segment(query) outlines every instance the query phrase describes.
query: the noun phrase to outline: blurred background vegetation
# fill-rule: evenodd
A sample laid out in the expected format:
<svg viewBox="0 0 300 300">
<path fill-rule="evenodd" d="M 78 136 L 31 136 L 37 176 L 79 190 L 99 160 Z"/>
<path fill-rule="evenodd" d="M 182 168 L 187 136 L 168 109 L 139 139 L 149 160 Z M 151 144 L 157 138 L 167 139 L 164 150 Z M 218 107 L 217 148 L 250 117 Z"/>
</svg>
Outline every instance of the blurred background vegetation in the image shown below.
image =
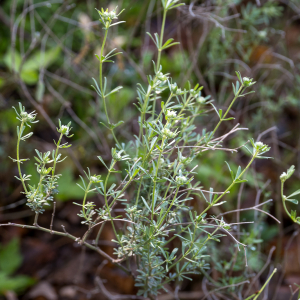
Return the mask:
<svg viewBox="0 0 300 300">
<path fill-rule="evenodd" d="M 291 192 L 300 187 L 300 0 L 294 0 L 187 0 L 185 5 L 167 17 L 165 37 L 179 41 L 181 45 L 168 49 L 162 56 L 161 65 L 181 87 L 187 87 L 186 82 L 203 85 L 203 96 L 211 95 L 217 108 L 227 107 L 232 99 L 231 83 L 236 81 L 235 70 L 256 81 L 255 92 L 236 103 L 230 113 L 236 119 L 232 122 L 226 122 L 221 130 L 225 133 L 238 123 L 249 130 L 238 131 L 226 141 L 228 147 L 237 147 L 252 137 L 270 145 L 272 160 L 258 160 L 247 175 L 250 184 L 243 184 L 231 192 L 225 205 L 211 212 L 216 215 L 225 211 L 250 207 L 269 199 L 274 199 L 264 207 L 282 223 L 277 223 L 271 218 L 256 211 L 247 211 L 229 214 L 223 217 L 230 222 L 255 219 L 255 224 L 247 227 L 248 235 L 240 228 L 239 239 L 249 245 L 248 256 L 250 271 L 244 271 L 243 253 L 235 256 L 238 262 L 233 271 L 228 263 L 236 249 L 228 240 L 210 247 L 213 257 L 211 264 L 213 270 L 209 276 L 225 285 L 234 284 L 242 277 L 251 278 L 258 274 L 262 283 L 274 265 L 280 269 L 267 299 L 288 299 L 290 294 L 289 285 L 300 284 L 300 240 L 299 229 L 293 225 L 284 212 L 281 204 L 279 175 L 294 163 L 296 173 L 286 186 Z M 53 141 L 57 136 L 56 127 L 60 118 L 64 124 L 72 120 L 73 134 L 72 147 L 66 150 L 67 159 L 59 167 L 64 179 L 60 184 L 60 192 L 57 197 L 57 222 L 76 235 L 82 233 L 77 207 L 71 202 L 82 199 L 83 192 L 75 185 L 83 169 L 90 166 L 92 173 L 104 172 L 96 156 L 110 159 L 110 149 L 114 144 L 110 131 L 99 123 L 105 119 L 103 107 L 92 87 L 92 77 L 98 77 L 98 62 L 94 54 L 99 54 L 102 33 L 95 8 L 113 8 L 117 5 L 125 10 L 121 17 L 126 23 L 113 27 L 106 51 L 116 48 L 122 52 L 105 71 L 110 87 L 122 85 L 124 89 L 110 98 L 108 109 L 113 123 L 124 120 L 124 124 L 116 129 L 120 141 L 132 139 L 137 132 L 136 83 L 146 83 L 146 75 L 153 74 L 152 60 L 156 58 L 155 46 L 146 32 L 156 33 L 161 24 L 161 2 L 154 0 L 85 1 L 67 0 L 40 1 L 34 0 L 1 0 L 0 10 L 0 221 L 32 223 L 33 213 L 23 204 L 21 183 L 14 179 L 18 168 L 7 156 L 14 157 L 17 121 L 12 107 L 21 102 L 28 111 L 37 110 L 39 122 L 32 130 L 36 133 L 27 144 L 22 145 L 22 158 L 32 157 L 33 150 L 47 151 L 53 149 Z M 9 299 L 44 299 L 85 299 L 89 296 L 99 299 L 93 288 L 92 278 L 100 262 L 96 255 L 77 248 L 65 239 L 16 228 L 0 228 L 0 296 Z M 232 169 L 246 165 L 247 157 L 242 150 L 236 154 L 222 152 L 202 154 L 197 160 L 197 178 L 204 187 L 223 190 L 231 180 L 225 161 L 231 161 Z M 108 265 L 104 276 L 108 286 L 121 293 L 134 293 L 133 280 Z M 197 129 L 200 133 L 203 128 L 212 129 L 218 117 L 211 113 L 197 120 Z M 191 293 L 202 289 L 206 279 L 201 276 L 185 284 L 185 290 Z M 109 229 L 103 233 L 102 246 L 109 253 L 113 253 L 110 241 L 113 236 Z M 34 173 L 35 166 L 33 160 L 24 164 L 25 174 Z M 39 218 L 41 223 L 50 224 L 52 209 Z M 194 198 L 194 205 L 200 209 L 204 204 L 202 200 Z M 238 288 L 231 291 L 238 298 Z"/>
</svg>

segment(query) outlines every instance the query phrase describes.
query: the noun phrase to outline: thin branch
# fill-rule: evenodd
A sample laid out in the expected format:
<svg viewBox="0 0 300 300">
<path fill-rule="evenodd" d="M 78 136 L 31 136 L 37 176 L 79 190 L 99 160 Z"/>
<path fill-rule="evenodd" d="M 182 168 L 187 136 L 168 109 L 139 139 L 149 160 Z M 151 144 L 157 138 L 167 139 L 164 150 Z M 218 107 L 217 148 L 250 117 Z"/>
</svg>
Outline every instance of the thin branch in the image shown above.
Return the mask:
<svg viewBox="0 0 300 300">
<path fill-rule="evenodd" d="M 53 234 L 53 229 L 52 231 L 53 227 L 53 223 L 55 214 L 56 206 L 56 202 L 54 202 L 53 205 L 53 209 L 51 221 L 50 226 L 50 231 L 51 229 L 50 233 Z"/>
</svg>

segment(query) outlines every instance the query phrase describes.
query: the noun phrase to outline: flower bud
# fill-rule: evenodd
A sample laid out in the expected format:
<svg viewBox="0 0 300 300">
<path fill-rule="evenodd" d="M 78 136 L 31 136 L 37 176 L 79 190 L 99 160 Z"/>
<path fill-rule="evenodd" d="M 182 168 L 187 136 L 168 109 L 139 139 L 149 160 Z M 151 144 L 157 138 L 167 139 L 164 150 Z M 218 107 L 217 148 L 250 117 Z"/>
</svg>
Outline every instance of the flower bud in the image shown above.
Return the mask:
<svg viewBox="0 0 300 300">
<path fill-rule="evenodd" d="M 182 175 L 178 175 L 180 176 L 176 176 L 175 180 L 177 184 L 177 185 L 181 186 L 179 185 L 183 185 L 187 184 L 188 180 L 188 178 Z"/>
</svg>

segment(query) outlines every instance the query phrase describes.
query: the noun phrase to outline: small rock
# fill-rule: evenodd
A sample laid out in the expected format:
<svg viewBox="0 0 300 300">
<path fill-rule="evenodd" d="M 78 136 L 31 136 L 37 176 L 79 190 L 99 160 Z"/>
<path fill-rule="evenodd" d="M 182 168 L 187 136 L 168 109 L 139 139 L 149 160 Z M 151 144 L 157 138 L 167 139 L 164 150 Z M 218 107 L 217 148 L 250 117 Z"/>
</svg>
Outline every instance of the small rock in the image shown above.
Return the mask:
<svg viewBox="0 0 300 300">
<path fill-rule="evenodd" d="M 57 300 L 58 298 L 55 290 L 48 282 L 44 281 L 43 281 L 39 283 L 34 287 L 31 290 L 28 294 L 28 298 L 31 299 L 33 299 L 39 297 L 43 297 L 48 300 Z"/>
<path fill-rule="evenodd" d="M 59 292 L 59 295 L 62 297 L 69 298 L 73 298 L 71 299 L 75 298 L 77 290 L 76 292 L 76 289 L 72 286 L 66 286 L 62 288 L 61 288 Z"/>
</svg>

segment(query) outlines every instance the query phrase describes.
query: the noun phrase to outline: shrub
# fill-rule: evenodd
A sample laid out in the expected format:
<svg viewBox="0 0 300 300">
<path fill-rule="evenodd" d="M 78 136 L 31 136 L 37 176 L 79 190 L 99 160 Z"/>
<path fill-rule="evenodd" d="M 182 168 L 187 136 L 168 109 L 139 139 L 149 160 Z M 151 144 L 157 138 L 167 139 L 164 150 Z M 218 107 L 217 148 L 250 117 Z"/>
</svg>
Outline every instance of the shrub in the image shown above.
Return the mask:
<svg viewBox="0 0 300 300">
<path fill-rule="evenodd" d="M 59 139 L 55 142 L 56 150 L 43 153 L 36 150 L 36 168 L 40 179 L 37 185 L 29 185 L 31 174 L 22 173 L 21 166 L 28 159 L 21 159 L 19 152 L 21 141 L 25 141 L 31 137 L 33 133 L 25 133 L 26 128 L 37 121 L 35 112 L 27 113 L 22 104 L 15 110 L 20 124 L 17 128 L 17 141 L 16 158 L 11 159 L 17 163 L 19 175 L 17 179 L 22 183 L 28 206 L 36 213 L 33 226 L 14 224 L 1 224 L 1 226 L 17 226 L 40 230 L 53 234 L 65 236 L 95 251 L 134 277 L 139 296 L 152 298 L 166 289 L 166 284 L 173 283 L 177 286 L 185 279 L 191 279 L 192 274 L 203 274 L 208 277 L 209 261 L 211 254 L 208 250 L 213 241 L 218 242 L 224 236 L 229 236 L 235 244 L 238 252 L 242 247 L 245 252 L 245 266 L 247 266 L 246 244 L 240 242 L 233 236 L 234 225 L 243 223 L 227 224 L 222 217 L 208 215 L 209 209 L 224 204 L 227 195 L 235 185 L 247 182 L 244 175 L 255 159 L 268 158 L 263 155 L 271 148 L 261 142 L 250 140 L 236 149 L 223 148 L 224 140 L 230 135 L 241 129 L 237 125 L 221 136 L 217 136 L 218 130 L 225 122 L 230 122 L 233 118 L 228 115 L 235 102 L 252 92 L 250 87 L 256 83 L 251 78 L 243 77 L 237 72 L 237 80 L 233 87 L 234 96 L 227 110 L 217 109 L 208 95 L 202 94 L 202 88 L 198 85 L 192 87 L 189 81 L 182 86 L 172 80 L 169 74 L 161 67 L 161 51 L 178 44 L 171 39 L 164 41 L 164 30 L 167 12 L 182 5 L 178 0 L 162 0 L 163 12 L 161 33 L 148 34 L 158 49 L 157 61 L 153 62 L 154 74 L 148 76 L 148 86 L 138 83 L 136 108 L 140 111 L 138 136 L 126 143 L 120 141 L 115 133 L 115 129 L 123 124 L 122 120 L 115 124 L 110 121 L 107 108 L 107 102 L 112 94 L 120 92 L 120 101 L 122 101 L 121 85 L 109 91 L 106 77 L 103 76 L 103 63 L 112 63 L 112 58 L 117 54 L 114 49 L 105 54 L 104 49 L 110 28 L 122 22 L 115 22 L 123 11 L 117 13 L 117 8 L 110 11 L 102 9 L 98 11 L 104 33 L 99 60 L 100 80 L 93 79 L 93 87 L 101 99 L 106 117 L 101 123 L 110 130 L 115 142 L 115 148 L 111 148 L 111 159 L 108 164 L 101 156 L 97 156 L 108 172 L 105 176 L 90 173 L 90 168 L 85 172 L 86 178 L 81 177 L 82 182 L 79 186 L 84 192 L 83 203 L 74 203 L 82 209 L 79 214 L 86 229 L 85 234 L 79 238 L 66 231 L 63 226 L 63 231 L 53 230 L 53 218 L 49 229 L 39 226 L 38 218 L 52 202 L 59 191 L 58 180 L 62 175 L 56 173 L 57 164 L 63 161 L 61 150 L 72 146 L 62 140 L 72 137 L 70 123 L 63 125 L 59 120 Z M 197 166 L 193 165 L 193 161 L 208 151 L 228 151 L 234 153 L 243 146 L 249 154 L 248 163 L 244 168 L 238 167 L 236 172 L 231 171 L 230 163 L 226 163 L 232 180 L 226 190 L 218 193 L 211 187 L 206 189 L 193 179 Z M 116 258 L 111 257 L 99 248 L 98 244 L 101 233 L 106 223 L 110 223 L 116 236 L 113 241 L 117 244 L 115 251 Z M 211 112 L 216 114 L 219 120 L 212 132 L 203 129 L 199 134 L 195 125 L 195 119 Z M 104 204 L 101 208 L 87 199 L 90 193 L 98 193 L 104 200 Z M 206 207 L 200 211 L 192 206 L 193 197 L 201 197 Z M 232 282 L 233 286 L 245 286 L 249 275 L 241 275 Z M 113 208 L 119 203 L 123 205 L 125 214 L 116 216 Z M 91 244 L 86 240 L 93 230 L 98 230 L 96 239 Z M 110 184 L 111 177 L 116 173 L 120 173 L 120 181 Z M 257 298 L 261 291 L 247 299 Z M 116 227 L 115 223 L 124 224 L 124 227 Z M 231 261 L 232 269 L 237 261 Z"/>
</svg>

